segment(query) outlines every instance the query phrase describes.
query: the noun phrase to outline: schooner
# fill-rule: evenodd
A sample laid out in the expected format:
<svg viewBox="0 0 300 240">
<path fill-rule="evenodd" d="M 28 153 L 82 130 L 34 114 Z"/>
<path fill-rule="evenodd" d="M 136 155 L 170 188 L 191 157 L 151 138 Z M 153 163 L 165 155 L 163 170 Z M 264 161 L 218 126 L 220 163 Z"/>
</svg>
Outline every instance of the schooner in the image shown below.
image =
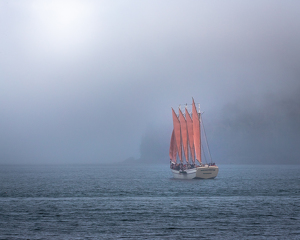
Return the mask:
<svg viewBox="0 0 300 240">
<path fill-rule="evenodd" d="M 189 179 L 200 178 L 207 179 L 216 177 L 218 173 L 218 166 L 214 163 L 212 161 L 209 148 L 207 142 L 205 131 L 200 110 L 200 104 L 197 112 L 195 103 L 193 98 L 192 110 L 189 114 L 186 104 L 184 114 L 179 106 L 179 115 L 176 114 L 172 107 L 173 125 L 173 130 L 170 143 L 170 148 L 169 152 L 170 160 L 170 167 L 174 178 L 181 179 Z M 203 135 L 210 158 L 210 163 L 203 164 L 202 160 L 202 151 L 204 156 L 203 145 L 201 139 L 201 133 L 203 129 Z"/>
</svg>

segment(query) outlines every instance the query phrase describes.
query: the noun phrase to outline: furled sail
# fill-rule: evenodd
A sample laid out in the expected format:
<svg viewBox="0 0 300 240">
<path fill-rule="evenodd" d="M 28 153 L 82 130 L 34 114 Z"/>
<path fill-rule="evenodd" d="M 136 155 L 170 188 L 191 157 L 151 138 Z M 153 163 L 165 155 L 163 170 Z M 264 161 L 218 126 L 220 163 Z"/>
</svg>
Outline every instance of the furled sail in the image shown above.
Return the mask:
<svg viewBox="0 0 300 240">
<path fill-rule="evenodd" d="M 177 149 L 175 135 L 175 134 L 173 129 L 170 143 L 170 148 L 169 153 L 170 159 L 172 162 L 176 163 L 176 156 L 178 151 Z"/>
<path fill-rule="evenodd" d="M 196 158 L 199 163 L 201 163 L 201 140 L 200 123 L 200 119 L 198 114 L 197 111 L 194 100 L 193 98 L 192 111 L 193 124 L 194 142 L 195 152 L 196 154 Z"/>
<path fill-rule="evenodd" d="M 179 117 L 180 121 L 181 133 L 183 149 L 186 161 L 187 162 L 189 161 L 188 150 L 188 139 L 187 124 L 184 116 L 180 108 L 179 110 Z"/>
<path fill-rule="evenodd" d="M 182 158 L 181 141 L 181 137 L 180 122 L 175 112 L 172 107 L 173 124 L 176 142 L 176 144 L 178 151 L 179 158 L 181 162 L 183 162 Z"/>
<path fill-rule="evenodd" d="M 187 109 L 185 109 L 185 113 L 187 125 L 188 133 L 188 139 L 189 147 L 192 158 L 193 163 L 195 163 L 195 156 L 194 141 L 193 126 L 193 122 L 191 118 L 189 113 L 188 113 Z"/>
</svg>

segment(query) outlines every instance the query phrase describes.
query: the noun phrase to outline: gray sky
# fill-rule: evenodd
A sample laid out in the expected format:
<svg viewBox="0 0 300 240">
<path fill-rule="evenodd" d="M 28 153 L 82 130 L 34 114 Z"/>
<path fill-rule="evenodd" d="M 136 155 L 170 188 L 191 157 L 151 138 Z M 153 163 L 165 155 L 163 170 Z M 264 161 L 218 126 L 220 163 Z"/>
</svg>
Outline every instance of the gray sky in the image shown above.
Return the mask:
<svg viewBox="0 0 300 240">
<path fill-rule="evenodd" d="M 300 162 L 300 97 L 300 24 L 300 1 L 153 1 L 65 1 L 61 0 L 53 1 L 0 1 L 0 163 L 96 163 L 121 161 L 129 157 L 150 159 L 168 162 L 168 150 L 172 127 L 171 107 L 177 108 L 179 104 L 190 103 L 192 97 L 201 105 L 213 159 L 218 163 L 257 163 Z"/>
</svg>

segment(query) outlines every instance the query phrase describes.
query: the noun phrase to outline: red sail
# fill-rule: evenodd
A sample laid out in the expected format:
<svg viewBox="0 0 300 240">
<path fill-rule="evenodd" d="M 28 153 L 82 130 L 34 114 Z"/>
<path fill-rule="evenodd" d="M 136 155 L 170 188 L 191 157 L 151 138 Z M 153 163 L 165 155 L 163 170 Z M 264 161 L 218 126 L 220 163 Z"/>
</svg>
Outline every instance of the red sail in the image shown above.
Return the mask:
<svg viewBox="0 0 300 240">
<path fill-rule="evenodd" d="M 179 115 L 181 131 L 182 142 L 185 158 L 187 163 L 189 161 L 188 150 L 188 139 L 187 124 L 184 116 L 181 110 L 179 108 Z"/>
<path fill-rule="evenodd" d="M 194 144 L 196 156 L 197 161 L 200 163 L 201 163 L 201 140 L 200 123 L 200 119 L 196 109 L 195 103 L 193 98 L 192 110 L 193 126 L 194 140 Z"/>
<path fill-rule="evenodd" d="M 173 160 L 173 151 L 174 145 L 173 144 L 175 139 L 174 138 L 174 131 L 173 129 L 172 134 L 170 144 L 169 154 L 170 160 Z"/>
<path fill-rule="evenodd" d="M 194 164 L 195 162 L 195 156 L 194 141 L 193 126 L 193 122 L 191 118 L 189 113 L 188 112 L 186 108 L 185 111 L 187 125 L 188 133 L 188 139 L 190 151 L 190 152 L 192 156 L 192 160 Z"/>
<path fill-rule="evenodd" d="M 174 134 L 173 149 L 173 153 L 172 154 L 173 158 L 173 162 L 176 163 L 177 159 L 176 159 L 178 151 L 177 144 L 176 143 L 175 132 Z"/>
<path fill-rule="evenodd" d="M 178 151 L 180 161 L 183 162 L 182 157 L 181 143 L 180 122 L 175 112 L 172 107 L 173 123 L 174 131 L 175 135 L 176 143 Z"/>
<path fill-rule="evenodd" d="M 177 150 L 175 135 L 174 130 L 172 131 L 172 135 L 170 143 L 170 148 L 169 152 L 170 160 L 175 163 L 176 163 L 176 155 L 178 151 Z"/>
</svg>

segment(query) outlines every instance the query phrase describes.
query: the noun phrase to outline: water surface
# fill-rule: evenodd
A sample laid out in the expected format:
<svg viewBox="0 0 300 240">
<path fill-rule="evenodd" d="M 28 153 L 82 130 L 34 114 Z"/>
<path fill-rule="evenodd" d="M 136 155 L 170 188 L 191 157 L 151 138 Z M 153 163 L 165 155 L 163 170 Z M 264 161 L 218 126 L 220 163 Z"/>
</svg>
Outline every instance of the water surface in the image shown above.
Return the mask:
<svg viewBox="0 0 300 240">
<path fill-rule="evenodd" d="M 177 180 L 173 179 L 168 165 L 65 165 L 43 166 L 1 166 L 0 170 L 0 239 L 47 239 L 51 238 L 68 239 L 98 239 L 102 238 L 111 239 L 121 238 L 154 239 L 197 239 L 201 238 L 214 239 L 300 239 L 300 165 L 221 165 L 218 177 L 212 180 Z"/>
</svg>

